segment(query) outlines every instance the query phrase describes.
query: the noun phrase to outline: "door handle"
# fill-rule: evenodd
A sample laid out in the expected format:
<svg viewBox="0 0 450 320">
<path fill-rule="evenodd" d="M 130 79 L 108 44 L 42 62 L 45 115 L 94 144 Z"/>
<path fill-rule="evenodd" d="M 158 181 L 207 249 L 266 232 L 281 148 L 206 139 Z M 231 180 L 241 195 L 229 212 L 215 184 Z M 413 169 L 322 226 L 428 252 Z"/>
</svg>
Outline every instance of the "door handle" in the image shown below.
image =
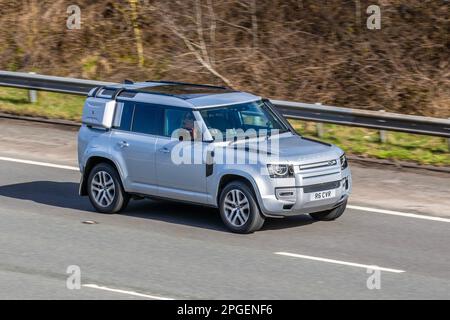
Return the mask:
<svg viewBox="0 0 450 320">
<path fill-rule="evenodd" d="M 166 147 L 162 147 L 164 148 L 160 148 L 159 151 L 163 153 L 168 153 L 171 151 Z"/>
<path fill-rule="evenodd" d="M 129 143 L 125 141 L 120 141 L 122 142 L 118 142 L 118 145 L 120 148 L 129 147 Z"/>
</svg>

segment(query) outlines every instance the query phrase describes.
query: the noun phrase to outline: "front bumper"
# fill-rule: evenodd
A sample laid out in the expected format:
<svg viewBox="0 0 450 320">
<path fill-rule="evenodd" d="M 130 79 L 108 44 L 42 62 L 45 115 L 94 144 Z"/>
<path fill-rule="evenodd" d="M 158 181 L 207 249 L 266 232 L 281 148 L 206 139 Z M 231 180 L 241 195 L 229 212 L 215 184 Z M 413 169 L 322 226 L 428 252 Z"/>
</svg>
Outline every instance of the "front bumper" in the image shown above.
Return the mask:
<svg viewBox="0 0 450 320">
<path fill-rule="evenodd" d="M 267 194 L 260 194 L 260 207 L 263 214 L 269 217 L 278 217 L 291 216 L 316 212 L 332 209 L 338 206 L 348 199 L 352 188 L 352 180 L 350 170 L 348 167 L 346 169 L 332 174 L 310 178 L 296 174 L 295 181 L 293 178 L 290 185 L 278 186 L 273 186 L 273 180 L 271 186 L 266 185 L 261 189 L 265 190 Z M 310 196 L 312 192 L 329 190 L 335 189 L 335 196 L 331 198 L 319 200 L 311 201 Z M 270 193 L 266 191 L 272 190 Z"/>
</svg>

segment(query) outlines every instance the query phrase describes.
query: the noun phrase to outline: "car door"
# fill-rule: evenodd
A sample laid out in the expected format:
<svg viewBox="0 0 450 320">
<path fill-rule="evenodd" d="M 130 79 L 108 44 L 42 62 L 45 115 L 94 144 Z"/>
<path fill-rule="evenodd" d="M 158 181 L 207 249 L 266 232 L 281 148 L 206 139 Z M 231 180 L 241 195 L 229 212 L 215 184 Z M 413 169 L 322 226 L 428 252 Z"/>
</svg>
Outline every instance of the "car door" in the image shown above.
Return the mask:
<svg viewBox="0 0 450 320">
<path fill-rule="evenodd" d="M 127 191 L 152 195 L 157 195 L 157 189 L 155 148 L 158 135 L 162 130 L 162 109 L 155 105 L 144 103 L 127 101 L 122 103 L 122 107 L 118 106 L 118 113 L 120 113 L 120 125 L 112 130 L 111 136 L 113 152 L 116 159 L 119 159 L 121 168 L 123 168 L 123 176 Z"/>
<path fill-rule="evenodd" d="M 188 121 L 191 127 L 195 119 L 191 110 L 183 108 L 174 108 L 166 107 L 164 110 L 164 125 L 163 136 L 158 139 L 156 143 L 156 170 L 157 182 L 159 187 L 158 194 L 162 197 L 201 203 L 207 203 L 206 190 L 206 166 L 202 158 L 202 154 L 203 142 L 196 137 L 195 141 L 189 141 L 185 137 L 185 140 L 181 142 L 176 134 L 172 135 L 179 129 L 185 129 L 184 133 L 191 131 L 192 128 L 183 127 Z M 182 152 L 184 162 L 180 158 L 180 151 Z"/>
</svg>

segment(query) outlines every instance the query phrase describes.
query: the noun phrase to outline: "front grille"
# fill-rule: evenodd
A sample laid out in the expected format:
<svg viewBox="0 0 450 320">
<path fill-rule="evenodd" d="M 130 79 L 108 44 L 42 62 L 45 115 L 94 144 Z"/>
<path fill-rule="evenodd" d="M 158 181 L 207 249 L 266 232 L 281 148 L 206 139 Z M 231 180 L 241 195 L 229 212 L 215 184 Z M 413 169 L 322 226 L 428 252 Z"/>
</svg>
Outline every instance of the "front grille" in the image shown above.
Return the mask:
<svg viewBox="0 0 450 320">
<path fill-rule="evenodd" d="M 322 191 L 331 189 L 335 189 L 340 187 L 340 181 L 334 181 L 332 182 L 323 183 L 307 186 L 303 187 L 304 193 L 309 193 Z"/>
<path fill-rule="evenodd" d="M 335 166 L 337 164 L 337 160 L 327 160 L 329 161 L 324 161 L 313 163 L 301 165 L 299 167 L 300 170 L 307 170 L 320 168 L 327 167 Z"/>
</svg>

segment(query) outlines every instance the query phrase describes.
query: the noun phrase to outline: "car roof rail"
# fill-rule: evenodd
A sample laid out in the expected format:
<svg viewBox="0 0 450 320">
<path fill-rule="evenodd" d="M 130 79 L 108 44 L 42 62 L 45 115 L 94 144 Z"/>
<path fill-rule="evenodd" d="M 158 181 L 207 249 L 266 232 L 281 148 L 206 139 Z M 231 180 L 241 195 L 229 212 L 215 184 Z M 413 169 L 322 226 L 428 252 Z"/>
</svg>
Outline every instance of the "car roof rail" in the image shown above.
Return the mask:
<svg viewBox="0 0 450 320">
<path fill-rule="evenodd" d="M 206 87 L 222 89 L 232 89 L 230 88 L 225 86 L 221 86 L 205 84 L 199 84 L 184 82 L 175 81 L 161 80 L 146 80 L 145 82 L 161 83 L 165 84 L 169 84 L 184 85 L 191 86 Z"/>
<path fill-rule="evenodd" d="M 125 79 L 123 82 L 123 84 L 134 84 L 134 81 L 129 79 Z"/>
</svg>

